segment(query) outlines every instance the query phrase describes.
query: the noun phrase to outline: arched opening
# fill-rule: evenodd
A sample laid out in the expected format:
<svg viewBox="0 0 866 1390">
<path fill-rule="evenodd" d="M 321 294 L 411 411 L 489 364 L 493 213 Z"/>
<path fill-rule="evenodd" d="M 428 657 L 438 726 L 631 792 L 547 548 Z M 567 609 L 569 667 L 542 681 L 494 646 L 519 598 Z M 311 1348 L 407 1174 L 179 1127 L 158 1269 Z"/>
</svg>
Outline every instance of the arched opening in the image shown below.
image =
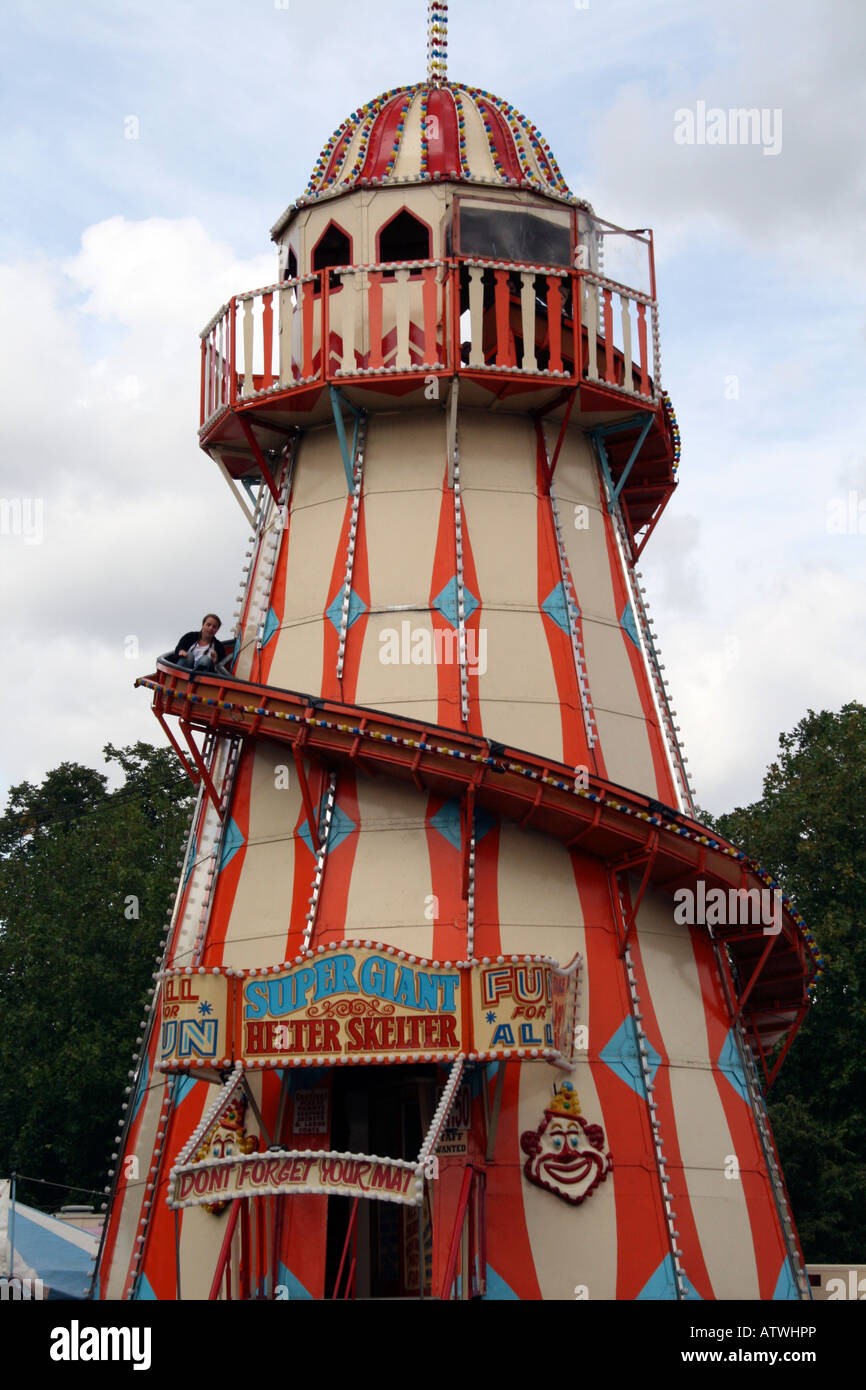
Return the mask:
<svg viewBox="0 0 866 1390">
<path fill-rule="evenodd" d="M 283 280 L 293 280 L 297 279 L 298 273 L 298 266 L 297 257 L 294 249 L 289 247 L 286 265 L 283 274 Z"/>
<path fill-rule="evenodd" d="M 429 226 L 414 216 L 404 208 L 379 230 L 377 240 L 378 260 L 383 263 L 403 262 L 417 260 L 427 260 L 431 258 L 431 232 Z"/>
<path fill-rule="evenodd" d="M 331 222 L 314 247 L 312 257 L 312 271 L 321 271 L 334 267 L 351 266 L 352 249 L 350 237 L 335 223 Z M 332 273 L 329 281 L 331 291 L 339 290 L 342 286 L 340 277 Z"/>
</svg>

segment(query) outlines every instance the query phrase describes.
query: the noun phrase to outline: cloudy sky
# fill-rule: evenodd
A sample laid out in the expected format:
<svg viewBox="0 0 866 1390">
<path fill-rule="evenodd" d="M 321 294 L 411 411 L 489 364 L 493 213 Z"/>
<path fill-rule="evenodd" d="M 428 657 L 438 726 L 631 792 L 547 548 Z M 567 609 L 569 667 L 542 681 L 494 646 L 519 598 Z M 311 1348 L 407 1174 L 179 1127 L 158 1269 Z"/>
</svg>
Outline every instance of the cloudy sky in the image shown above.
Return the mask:
<svg viewBox="0 0 866 1390">
<path fill-rule="evenodd" d="M 0 131 L 0 313 L 0 572 L 5 668 L 1 691 L 0 794 L 69 758 L 102 767 L 102 744 L 162 740 L 145 696 L 131 682 L 206 609 L 232 613 L 248 530 L 214 465 L 198 450 L 198 330 L 229 295 L 276 278 L 268 227 L 301 191 L 325 138 L 359 102 L 425 75 L 426 3 L 332 0 L 82 0 L 76 5 L 6 0 Z M 779 737 L 810 709 L 835 708 L 866 693 L 866 446 L 862 405 L 866 342 L 866 85 L 863 81 L 866 10 L 854 0 L 458 0 L 450 6 L 450 75 L 506 97 L 541 127 L 571 188 L 612 222 L 655 229 L 664 382 L 675 403 L 684 442 L 679 488 L 645 553 L 643 570 L 699 804 L 718 812 L 755 798 Z M 762 109 L 765 133 L 754 143 L 700 143 L 703 110 Z"/>
</svg>

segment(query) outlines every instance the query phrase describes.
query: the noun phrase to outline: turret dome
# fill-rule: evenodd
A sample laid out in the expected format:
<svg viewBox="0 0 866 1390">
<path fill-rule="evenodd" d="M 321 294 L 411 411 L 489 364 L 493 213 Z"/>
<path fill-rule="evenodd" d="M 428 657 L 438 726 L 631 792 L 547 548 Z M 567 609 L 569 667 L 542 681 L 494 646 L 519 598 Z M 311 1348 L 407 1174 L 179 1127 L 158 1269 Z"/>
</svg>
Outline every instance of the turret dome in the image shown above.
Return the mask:
<svg viewBox="0 0 866 1390">
<path fill-rule="evenodd" d="M 510 103 L 482 90 L 455 81 L 429 81 L 391 90 L 352 112 L 331 136 L 318 159 L 301 203 L 306 203 L 359 188 L 443 180 L 528 189 L 572 203 L 578 202 L 565 183 L 551 149 L 536 127 Z"/>
</svg>

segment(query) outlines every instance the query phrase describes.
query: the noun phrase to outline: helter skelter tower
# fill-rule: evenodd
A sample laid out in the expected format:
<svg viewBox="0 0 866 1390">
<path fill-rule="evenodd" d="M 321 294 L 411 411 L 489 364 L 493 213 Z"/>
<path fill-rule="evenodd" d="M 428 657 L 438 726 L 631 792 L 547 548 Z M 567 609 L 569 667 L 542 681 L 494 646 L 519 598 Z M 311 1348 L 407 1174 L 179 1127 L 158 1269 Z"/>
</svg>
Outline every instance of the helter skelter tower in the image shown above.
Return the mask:
<svg viewBox="0 0 866 1390">
<path fill-rule="evenodd" d="M 113 1161 L 112 1201 L 94 1291 L 106 1299 L 396 1297 L 653 1299 L 810 1297 L 758 1078 L 771 1078 L 808 1007 L 815 949 L 792 905 L 760 866 L 698 825 L 635 563 L 674 490 L 680 442 L 671 405 L 661 389 L 652 236 L 608 224 L 569 191 L 543 137 L 511 104 L 445 76 L 445 4 L 430 5 L 428 79 L 358 107 L 328 140 L 306 192 L 274 225 L 280 278 L 223 306 L 202 333 L 201 443 L 235 491 L 252 531 L 239 608 L 234 679 L 185 673 L 163 660 L 148 680 L 156 715 L 200 789 L 158 983 Z"/>
</svg>

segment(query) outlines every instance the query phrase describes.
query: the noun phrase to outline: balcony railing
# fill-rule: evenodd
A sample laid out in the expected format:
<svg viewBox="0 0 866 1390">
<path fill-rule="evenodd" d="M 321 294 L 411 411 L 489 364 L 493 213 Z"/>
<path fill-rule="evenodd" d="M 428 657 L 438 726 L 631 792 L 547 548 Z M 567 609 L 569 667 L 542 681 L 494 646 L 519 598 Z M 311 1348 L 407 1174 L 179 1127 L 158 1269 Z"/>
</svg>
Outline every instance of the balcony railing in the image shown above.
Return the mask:
<svg viewBox="0 0 866 1390">
<path fill-rule="evenodd" d="M 232 297 L 202 331 L 201 424 L 204 430 L 225 409 L 275 394 L 333 382 L 431 374 L 508 375 L 575 385 L 583 381 L 652 404 L 660 397 L 657 304 L 650 296 L 589 271 L 463 258 L 332 268 Z"/>
</svg>

